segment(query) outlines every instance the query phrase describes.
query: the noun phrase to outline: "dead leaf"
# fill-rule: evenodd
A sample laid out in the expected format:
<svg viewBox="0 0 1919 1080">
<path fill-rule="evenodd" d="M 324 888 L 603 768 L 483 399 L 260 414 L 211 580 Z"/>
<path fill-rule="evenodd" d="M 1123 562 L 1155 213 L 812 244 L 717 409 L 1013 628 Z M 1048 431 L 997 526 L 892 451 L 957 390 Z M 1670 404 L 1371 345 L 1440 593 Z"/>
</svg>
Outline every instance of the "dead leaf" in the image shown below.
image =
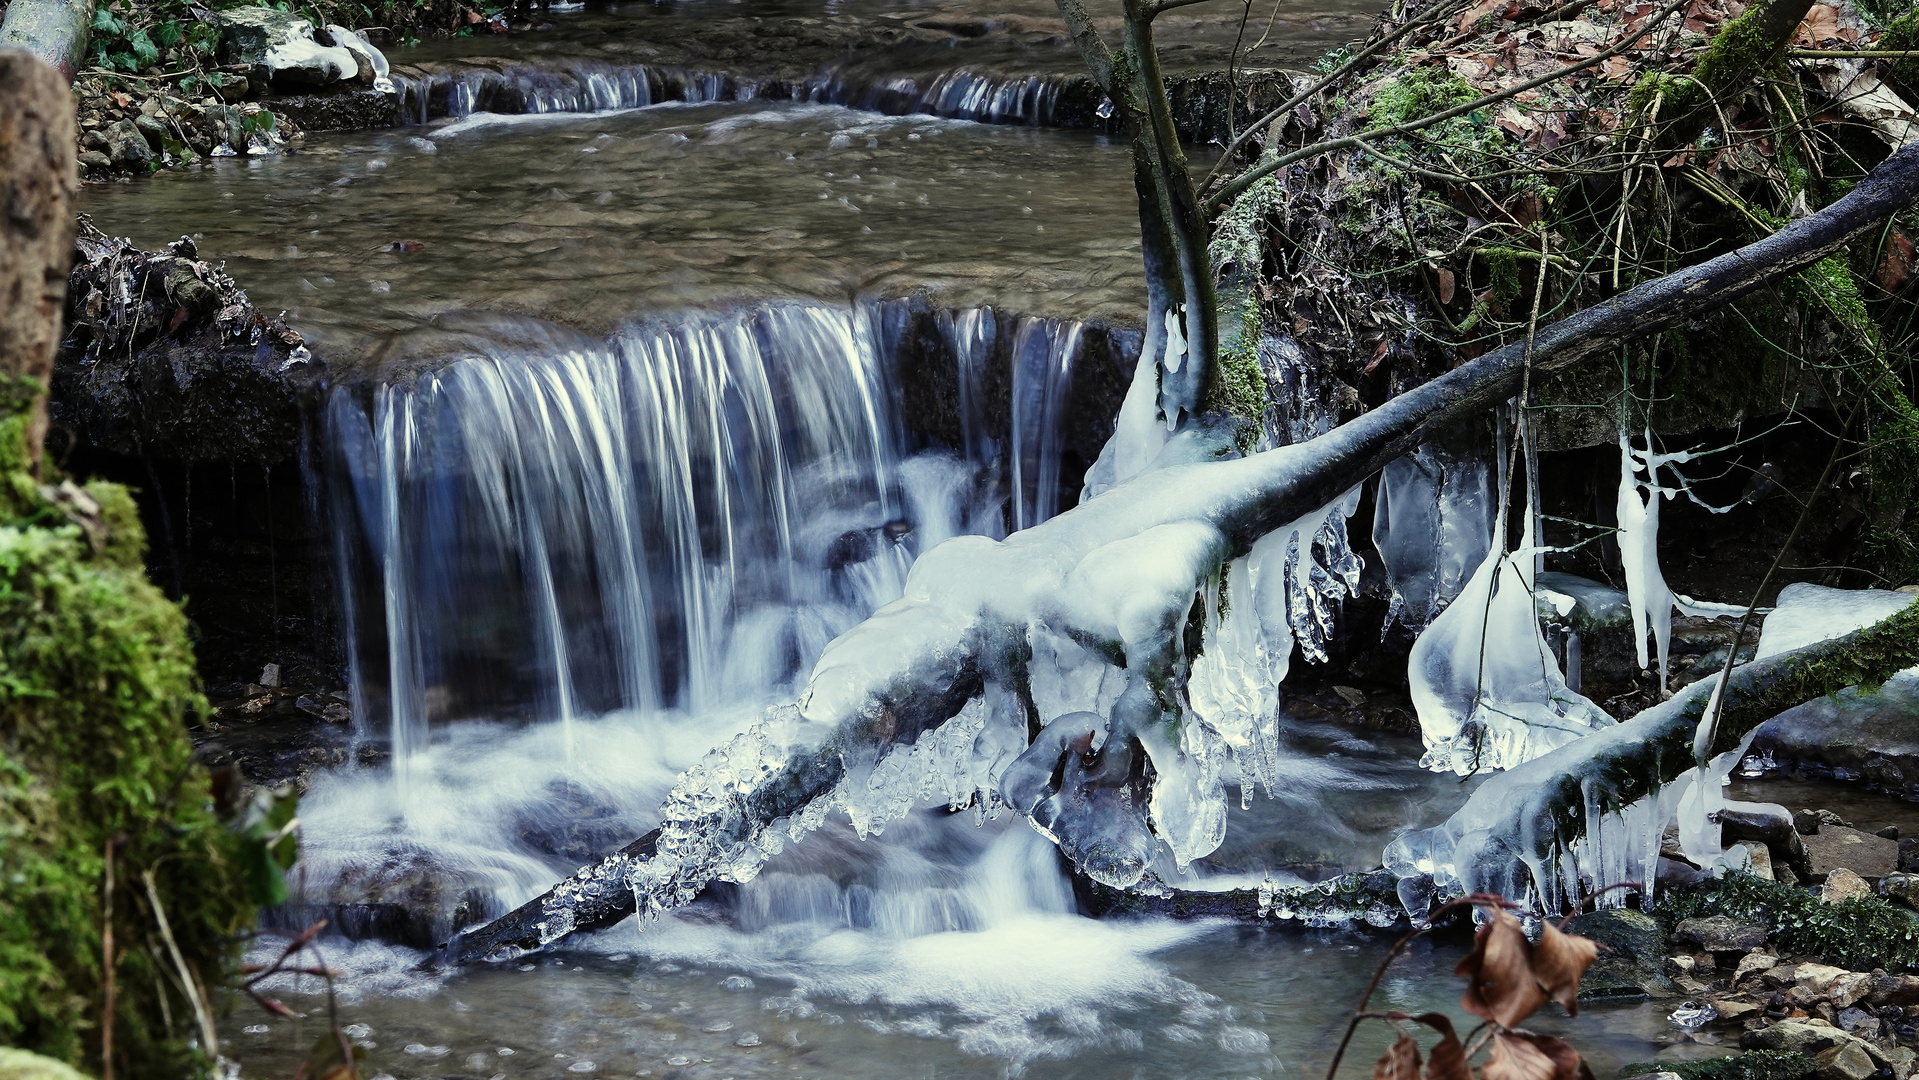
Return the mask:
<svg viewBox="0 0 1919 1080">
<path fill-rule="evenodd" d="M 1572 1014 L 1577 1015 L 1577 992 L 1581 977 L 1597 956 L 1598 943 L 1582 936 L 1564 933 L 1546 921 L 1539 941 L 1533 946 L 1531 960 L 1533 972 L 1540 986 L 1551 999 L 1557 1001 Z"/>
<path fill-rule="evenodd" d="M 1389 337 L 1382 337 L 1377 346 L 1373 357 L 1363 370 L 1362 375 L 1371 375 L 1389 353 L 1391 343 Z"/>
<path fill-rule="evenodd" d="M 1437 270 L 1438 297 L 1442 305 L 1450 305 L 1453 301 L 1456 290 L 1456 277 L 1451 269 L 1441 268 Z"/>
<path fill-rule="evenodd" d="M 1441 1032 L 1441 1040 L 1431 1048 L 1430 1055 L 1423 1074 L 1423 1080 L 1474 1080 L 1463 1048 L 1449 1019 L 1445 1015 L 1434 1012 L 1414 1017 L 1415 1021 Z"/>
<path fill-rule="evenodd" d="M 1421 1062 L 1418 1044 L 1412 1036 L 1402 1034 L 1382 1057 L 1376 1062 L 1372 1075 L 1372 1080 L 1417 1080 Z"/>
<path fill-rule="evenodd" d="M 1801 46 L 1815 46 L 1829 39 L 1839 37 L 1838 9 L 1823 3 L 1813 5 L 1799 27 L 1794 41 Z"/>
<path fill-rule="evenodd" d="M 1455 25 L 1459 33 L 1467 33 L 1485 16 L 1491 15 L 1504 9 L 1510 0 L 1479 0 L 1481 1 L 1461 14 Z"/>
<path fill-rule="evenodd" d="M 1468 986 L 1462 998 L 1462 1007 L 1507 1029 L 1515 1027 L 1547 1001 L 1530 963 L 1531 947 L 1519 922 L 1512 914 L 1501 910 L 1476 933 L 1474 950 L 1458 964 L 1455 973 L 1468 978 Z"/>
<path fill-rule="evenodd" d="M 1554 1080 L 1557 1070 L 1555 1063 L 1545 1052 L 1528 1039 L 1500 1032 L 1494 1036 L 1491 1057 L 1482 1068 L 1482 1080 Z"/>
<path fill-rule="evenodd" d="M 1581 1055 L 1568 1044 L 1558 1038 L 1520 1031 L 1503 1033 L 1496 1036 L 1492 1059 L 1483 1070 L 1486 1080 L 1497 1080 L 1492 1070 L 1504 1051 L 1512 1068 L 1524 1070 L 1523 1075 L 1507 1075 L 1503 1080 L 1592 1080 L 1592 1071 Z M 1543 1077 L 1536 1072 L 1542 1060 L 1548 1064 L 1550 1072 Z"/>
<path fill-rule="evenodd" d="M 1889 294 L 1897 294 L 1907 285 L 1919 260 L 1915 256 L 1915 244 L 1903 232 L 1895 230 L 1889 236 L 1884 257 L 1875 275 L 1875 281 L 1882 290 Z"/>
</svg>

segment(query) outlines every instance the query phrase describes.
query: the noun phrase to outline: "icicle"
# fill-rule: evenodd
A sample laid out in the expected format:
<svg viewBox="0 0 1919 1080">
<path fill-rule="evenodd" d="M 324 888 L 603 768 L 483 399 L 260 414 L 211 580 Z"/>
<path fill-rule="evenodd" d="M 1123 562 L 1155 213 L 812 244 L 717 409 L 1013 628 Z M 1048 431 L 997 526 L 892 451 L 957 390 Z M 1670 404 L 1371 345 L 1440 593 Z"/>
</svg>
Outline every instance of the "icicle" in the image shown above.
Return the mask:
<svg viewBox="0 0 1919 1080">
<path fill-rule="evenodd" d="M 1482 459 L 1453 453 L 1431 442 L 1388 465 L 1380 477 L 1373 535 L 1392 589 L 1391 607 L 1383 632 L 1396 620 L 1416 631 L 1426 625 L 1452 601 L 1491 548 L 1493 499 L 1488 468 Z"/>
<path fill-rule="evenodd" d="M 1426 628 L 1414 645 L 1409 661 L 1411 691 L 1427 749 L 1421 764 L 1435 771 L 1452 770 L 1463 776 L 1485 769 L 1509 769 L 1613 721 L 1598 706 L 1570 689 L 1539 626 L 1533 589 L 1534 548 L 1529 547 L 1510 553 L 1495 549 L 1486 557 L 1456 600 Z M 1532 535 L 1532 514 L 1527 510 L 1525 532 Z"/>
</svg>

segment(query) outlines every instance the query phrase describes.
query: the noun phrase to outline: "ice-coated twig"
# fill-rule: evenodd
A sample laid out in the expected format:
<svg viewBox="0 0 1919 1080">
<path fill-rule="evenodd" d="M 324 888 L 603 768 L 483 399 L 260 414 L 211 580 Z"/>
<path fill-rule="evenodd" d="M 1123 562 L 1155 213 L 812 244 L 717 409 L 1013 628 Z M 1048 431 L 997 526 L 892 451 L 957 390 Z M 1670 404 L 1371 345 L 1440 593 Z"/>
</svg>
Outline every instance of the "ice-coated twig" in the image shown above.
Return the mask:
<svg viewBox="0 0 1919 1080">
<path fill-rule="evenodd" d="M 1674 810 L 1650 806 L 1668 785 L 1696 769 L 1694 740 L 1720 680 L 1708 677 L 1627 721 L 1486 780 L 1444 824 L 1402 836 L 1386 849 L 1386 866 L 1401 877 L 1401 897 L 1422 911 L 1429 897 L 1495 890 L 1510 896 L 1532 895 L 1547 911 L 1563 896 L 1580 896 L 1580 876 L 1599 876 L 1595 862 L 1606 854 L 1593 842 L 1602 822 L 1639 808 Z M 1864 629 L 1739 666 L 1725 680 L 1717 724 L 1705 756 L 1714 761 L 1737 760 L 1757 726 L 1797 704 L 1849 686 L 1876 684 L 1919 661 L 1919 604 Z M 1669 814 L 1662 811 L 1647 819 L 1648 859 L 1656 857 Z"/>
</svg>

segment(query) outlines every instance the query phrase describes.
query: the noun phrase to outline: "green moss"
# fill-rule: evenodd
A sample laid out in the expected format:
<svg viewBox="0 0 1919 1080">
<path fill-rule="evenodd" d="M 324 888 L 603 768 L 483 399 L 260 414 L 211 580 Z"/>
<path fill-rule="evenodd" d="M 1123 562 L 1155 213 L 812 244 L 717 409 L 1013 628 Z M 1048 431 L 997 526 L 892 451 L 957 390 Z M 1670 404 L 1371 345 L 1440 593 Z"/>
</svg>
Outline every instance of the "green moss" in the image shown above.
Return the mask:
<svg viewBox="0 0 1919 1080">
<path fill-rule="evenodd" d="M 1758 1050 L 1739 1055 L 1688 1061 L 1641 1062 L 1626 1066 L 1620 1071 L 1623 1076 L 1634 1076 L 1660 1072 L 1671 1072 L 1686 1080 L 1799 1080 L 1812 1074 L 1817 1068 L 1816 1062 L 1803 1054 L 1787 1051 Z"/>
<path fill-rule="evenodd" d="M 1670 891 L 1660 900 L 1654 912 L 1669 928 L 1680 920 L 1708 915 L 1721 915 L 1766 927 L 1769 939 L 1781 955 L 1811 954 L 1854 970 L 1881 968 L 1894 971 L 1919 967 L 1919 916 L 1877 897 L 1864 896 L 1828 905 L 1809 890 L 1736 872 L 1689 888 Z"/>
<path fill-rule="evenodd" d="M 248 843 L 216 820 L 205 775 L 194 766 L 185 727 L 202 709 L 183 614 L 143 577 L 138 519 L 124 490 L 101 484 L 90 488 L 114 534 L 98 554 L 53 508 L 40 503 L 34 479 L 23 469 L 28 396 L 14 394 L 0 423 L 0 457 L 16 520 L 0 525 L 0 1040 L 82 1067 L 98 1068 L 98 1027 L 104 1003 L 102 925 L 110 916 L 116 942 L 115 1075 L 172 1079 L 200 1074 L 207 1062 L 191 1041 L 193 1011 L 164 942 L 142 878 L 149 874 L 184 960 L 197 981 L 216 990 L 229 972 L 238 933 L 250 926 L 253 910 L 239 867 Z M 111 910 L 103 906 L 105 850 L 120 837 Z"/>
<path fill-rule="evenodd" d="M 1404 124 L 1477 99 L 1481 93 L 1445 67 L 1436 64 L 1416 67 L 1383 86 L 1369 99 L 1369 118 L 1374 126 Z"/>
</svg>

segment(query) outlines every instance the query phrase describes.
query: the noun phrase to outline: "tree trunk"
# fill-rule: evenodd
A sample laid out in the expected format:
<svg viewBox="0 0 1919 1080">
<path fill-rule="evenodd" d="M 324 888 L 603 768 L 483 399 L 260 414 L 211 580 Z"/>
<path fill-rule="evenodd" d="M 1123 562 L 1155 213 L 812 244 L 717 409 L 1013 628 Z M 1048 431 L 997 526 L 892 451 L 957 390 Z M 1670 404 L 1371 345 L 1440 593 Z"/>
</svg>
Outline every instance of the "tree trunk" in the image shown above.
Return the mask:
<svg viewBox="0 0 1919 1080">
<path fill-rule="evenodd" d="M 583 926 L 603 927 L 639 907 L 653 913 L 689 900 L 711 880 L 755 872 L 753 847 L 769 824 L 799 814 L 849 774 L 944 723 L 978 693 L 985 678 L 1018 688 L 1031 626 L 1039 623 L 1118 659 L 1132 680 L 1164 666 L 1200 584 L 1262 537 L 1325 506 L 1425 438 L 1427 430 L 1478 414 L 1517 391 L 1529 365 L 1541 376 L 1672 326 L 1811 265 L 1919 199 L 1919 143 L 1891 156 L 1847 197 L 1752 245 L 1639 287 L 1540 331 L 1529 362 L 1523 343 L 1501 348 L 1412 390 L 1318 439 L 1238 459 L 1217 460 L 1195 443 L 1184 463 L 1160 464 L 1109 492 L 1000 543 L 970 536 L 943 543 L 916 563 L 903 597 L 827 646 L 796 709 L 737 738 L 683 777 L 668 799 L 659 836 L 583 868 L 550 892 L 457 945 L 454 955 L 463 962 L 548 944 Z M 1131 684 L 1111 720 L 1108 747 L 1148 735 L 1132 722 Z M 1116 801 L 1141 809 L 1139 791 Z M 1135 754 L 1136 742 L 1109 753 Z"/>
<path fill-rule="evenodd" d="M 1160 413 L 1169 426 L 1200 412 L 1214 372 L 1219 342 L 1218 307 L 1208 249 L 1208 230 L 1177 133 L 1150 27 L 1154 12 L 1145 0 L 1125 0 L 1121 50 L 1116 57 L 1098 32 L 1080 0 L 1057 0 L 1057 5 L 1088 68 L 1121 117 L 1132 147 L 1148 293 L 1148 313 L 1141 361 L 1160 363 Z"/>
<path fill-rule="evenodd" d="M 0 137 L 0 283 L 0 376 L 12 381 L 30 380 L 29 392 L 41 397 L 48 381 L 59 337 L 75 229 L 71 203 L 77 185 L 74 108 L 71 93 L 55 71 L 26 51 L 0 50 Z M 45 427 L 44 402 L 35 404 L 27 433 L 28 458 L 37 466 Z"/>
<path fill-rule="evenodd" d="M 84 65 L 94 14 L 94 0 L 12 0 L 0 29 L 0 48 L 23 48 L 55 69 L 67 83 L 71 83 L 80 67 Z"/>
</svg>

